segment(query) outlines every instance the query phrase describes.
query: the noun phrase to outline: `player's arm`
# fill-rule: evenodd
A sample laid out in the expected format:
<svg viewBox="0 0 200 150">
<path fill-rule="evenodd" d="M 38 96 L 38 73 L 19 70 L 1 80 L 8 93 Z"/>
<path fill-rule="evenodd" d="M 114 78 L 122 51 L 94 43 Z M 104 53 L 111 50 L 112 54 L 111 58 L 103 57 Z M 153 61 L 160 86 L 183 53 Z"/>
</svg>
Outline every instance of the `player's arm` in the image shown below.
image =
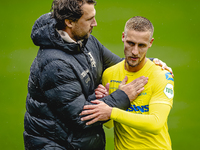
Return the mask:
<svg viewBox="0 0 200 150">
<path fill-rule="evenodd" d="M 141 131 L 149 132 L 153 134 L 157 134 L 160 132 L 164 125 L 167 120 L 167 118 L 171 109 L 170 105 L 160 103 L 156 104 L 152 104 L 149 106 L 149 110 L 150 110 L 148 115 L 142 114 L 136 114 L 132 113 L 116 108 L 109 107 L 109 106 L 102 102 L 97 100 L 93 101 L 93 102 L 97 104 L 92 106 L 90 105 L 86 106 L 86 110 L 82 112 L 82 116 L 83 115 L 93 114 L 82 118 L 82 121 L 94 119 L 88 122 L 87 121 L 87 125 L 93 124 L 97 121 L 104 121 L 110 119 L 111 119 L 118 122 Z M 109 124 L 105 126 L 111 127 L 113 126 Z"/>
<path fill-rule="evenodd" d="M 140 114 L 136 114 L 121 110 L 117 108 L 113 108 L 112 111 L 110 118 L 111 119 L 128 126 L 133 128 L 139 130 L 152 133 L 153 134 L 157 134 L 160 132 L 164 125 L 167 120 L 167 118 L 171 109 L 171 106 L 166 104 L 151 104 L 149 107 L 149 115 Z"/>
</svg>

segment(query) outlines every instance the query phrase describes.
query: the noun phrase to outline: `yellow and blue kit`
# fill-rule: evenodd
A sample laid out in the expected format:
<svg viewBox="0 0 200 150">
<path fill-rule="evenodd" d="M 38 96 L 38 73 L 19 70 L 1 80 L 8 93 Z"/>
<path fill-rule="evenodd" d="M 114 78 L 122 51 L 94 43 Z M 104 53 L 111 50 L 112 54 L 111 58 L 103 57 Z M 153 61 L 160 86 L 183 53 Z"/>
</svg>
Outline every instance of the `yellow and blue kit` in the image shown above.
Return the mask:
<svg viewBox="0 0 200 150">
<path fill-rule="evenodd" d="M 168 131 L 167 119 L 170 111 L 172 107 L 174 94 L 174 80 L 171 74 L 167 71 L 160 68 L 162 67 L 157 66 L 152 62 L 148 59 L 142 69 L 136 72 L 129 72 L 124 69 L 125 60 L 109 68 L 104 72 L 102 81 L 104 86 L 108 83 L 110 83 L 109 93 L 114 92 L 117 88 L 126 75 L 128 78 L 128 83 L 141 76 L 149 77 L 148 83 L 143 87 L 145 88 L 131 104 L 130 108 L 125 111 L 117 108 L 113 108 L 111 115 L 111 120 L 105 124 L 106 127 L 111 128 L 114 121 L 114 132 L 115 150 L 165 150 L 171 150 L 171 140 Z"/>
</svg>

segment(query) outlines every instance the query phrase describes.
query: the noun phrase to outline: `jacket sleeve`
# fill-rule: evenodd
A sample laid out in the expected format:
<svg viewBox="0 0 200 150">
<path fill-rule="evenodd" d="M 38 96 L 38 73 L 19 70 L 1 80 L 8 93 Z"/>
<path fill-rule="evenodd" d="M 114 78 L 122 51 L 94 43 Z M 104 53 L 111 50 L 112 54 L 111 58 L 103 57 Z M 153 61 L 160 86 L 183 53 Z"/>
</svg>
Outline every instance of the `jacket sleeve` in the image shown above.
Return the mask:
<svg viewBox="0 0 200 150">
<path fill-rule="evenodd" d="M 103 59 L 104 70 L 105 69 L 114 65 L 118 63 L 124 59 L 122 58 L 121 58 L 115 54 L 113 53 L 105 47 L 102 45 L 101 47 Z"/>
<path fill-rule="evenodd" d="M 117 108 L 125 110 L 129 108 L 130 106 L 130 101 L 126 93 L 123 91 L 119 89 L 109 95 L 99 100 L 102 101 L 108 105 L 112 107 L 117 107 Z"/>
<path fill-rule="evenodd" d="M 86 126 L 86 123 L 80 120 L 80 118 L 79 114 L 82 112 L 84 105 L 87 105 L 92 104 L 87 100 L 82 92 L 82 88 L 80 83 L 77 78 L 75 73 L 74 73 L 72 68 L 65 62 L 60 60 L 56 60 L 47 64 L 43 69 L 40 75 L 40 85 L 46 98 L 46 101 L 49 106 L 51 110 L 59 120 L 61 120 L 67 126 L 72 128 L 76 127 L 80 129 L 87 128 L 101 124 L 103 123 L 99 122 L 95 124 L 90 126 Z M 121 109 L 126 109 L 129 107 L 130 103 L 128 98 L 124 92 L 120 90 L 118 94 L 114 93 L 106 98 L 102 99 L 104 101 L 109 105 L 115 107 L 113 106 L 117 107 Z M 122 104 L 121 99 L 123 96 L 126 102 Z"/>
<path fill-rule="evenodd" d="M 97 99 L 101 101 L 102 101 L 111 107 L 115 107 L 125 110 L 129 108 L 130 106 L 130 101 L 126 93 L 123 91 L 119 89 L 109 95 L 101 99 Z M 89 102 L 96 99 L 95 93 L 94 93 L 88 97 L 87 101 L 89 101 Z M 93 103 L 90 104 L 94 105 Z"/>
<path fill-rule="evenodd" d="M 100 54 L 98 55 L 101 56 L 104 69 L 104 70 L 109 67 L 114 65 L 123 60 L 125 58 L 121 58 L 117 55 L 113 53 L 98 41 L 95 37 L 91 35 L 90 37 L 91 37 L 93 41 L 96 45 L 98 50 L 99 50 Z"/>
</svg>

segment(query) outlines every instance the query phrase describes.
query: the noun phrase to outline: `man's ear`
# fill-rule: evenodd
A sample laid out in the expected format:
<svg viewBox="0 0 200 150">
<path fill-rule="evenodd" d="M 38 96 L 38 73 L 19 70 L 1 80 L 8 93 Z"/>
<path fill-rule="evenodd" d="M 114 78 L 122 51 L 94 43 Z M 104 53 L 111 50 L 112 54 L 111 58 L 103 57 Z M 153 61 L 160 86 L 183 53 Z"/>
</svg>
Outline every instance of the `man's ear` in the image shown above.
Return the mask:
<svg viewBox="0 0 200 150">
<path fill-rule="evenodd" d="M 124 44 L 125 37 L 125 33 L 123 31 L 122 36 L 122 41 Z"/>
<path fill-rule="evenodd" d="M 149 48 L 152 46 L 154 39 L 153 37 L 150 42 Z"/>
<path fill-rule="evenodd" d="M 70 19 L 65 19 L 65 25 L 70 28 L 74 27 L 73 26 L 73 21 L 69 20 Z"/>
</svg>

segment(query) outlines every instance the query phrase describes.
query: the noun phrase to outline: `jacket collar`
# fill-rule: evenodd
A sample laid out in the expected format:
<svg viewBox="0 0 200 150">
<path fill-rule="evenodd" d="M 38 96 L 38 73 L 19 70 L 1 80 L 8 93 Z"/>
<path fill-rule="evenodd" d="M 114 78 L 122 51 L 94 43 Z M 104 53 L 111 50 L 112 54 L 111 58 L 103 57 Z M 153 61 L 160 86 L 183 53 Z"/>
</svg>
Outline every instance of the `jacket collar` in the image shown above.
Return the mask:
<svg viewBox="0 0 200 150">
<path fill-rule="evenodd" d="M 83 40 L 81 40 L 77 41 L 77 42 L 72 39 L 67 32 L 66 32 L 62 30 L 57 30 L 56 28 L 56 30 L 59 34 L 63 40 L 69 43 L 75 43 L 80 45 L 81 48 L 83 44 Z"/>
</svg>

